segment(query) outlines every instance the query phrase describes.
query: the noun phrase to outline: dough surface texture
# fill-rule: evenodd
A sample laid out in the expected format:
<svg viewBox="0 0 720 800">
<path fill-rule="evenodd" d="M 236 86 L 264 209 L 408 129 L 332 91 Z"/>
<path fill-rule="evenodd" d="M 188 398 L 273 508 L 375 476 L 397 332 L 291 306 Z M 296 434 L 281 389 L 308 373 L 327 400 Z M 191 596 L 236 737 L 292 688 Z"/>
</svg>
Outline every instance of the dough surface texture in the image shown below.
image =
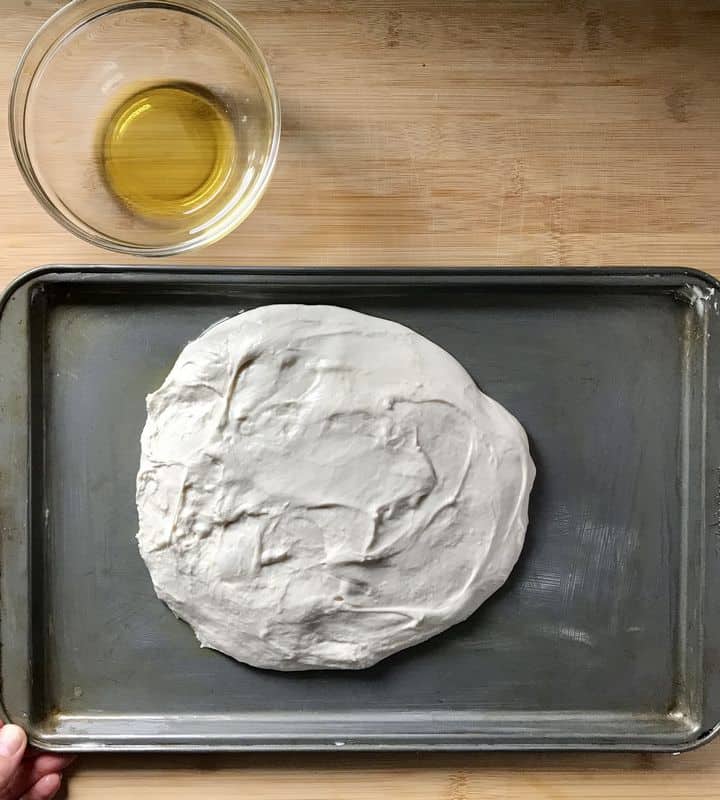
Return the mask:
<svg viewBox="0 0 720 800">
<path fill-rule="evenodd" d="M 367 667 L 400 650 L 420 642 L 467 618 L 505 582 L 521 551 L 526 531 L 528 500 L 535 474 L 524 429 L 508 411 L 481 392 L 463 367 L 441 347 L 400 324 L 333 306 L 269 305 L 220 321 L 184 348 L 162 386 L 147 398 L 147 419 L 141 441 L 141 461 L 137 480 L 138 544 L 159 598 L 192 627 L 200 642 L 253 666 L 284 670 Z"/>
</svg>

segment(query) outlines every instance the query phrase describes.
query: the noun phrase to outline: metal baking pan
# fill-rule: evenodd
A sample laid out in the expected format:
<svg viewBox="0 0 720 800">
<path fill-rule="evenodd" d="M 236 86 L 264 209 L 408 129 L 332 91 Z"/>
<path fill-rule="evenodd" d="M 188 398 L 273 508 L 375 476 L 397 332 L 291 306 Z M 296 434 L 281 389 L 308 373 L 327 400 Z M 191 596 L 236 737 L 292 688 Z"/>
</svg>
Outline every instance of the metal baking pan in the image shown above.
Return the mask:
<svg viewBox="0 0 720 800">
<path fill-rule="evenodd" d="M 0 317 L 0 618 L 2 701 L 6 717 L 27 727 L 36 746 L 58 750 L 423 749 L 594 749 L 683 750 L 709 740 L 720 719 L 720 333 L 715 280 L 689 270 L 647 271 L 350 271 L 48 267 L 23 276 L 6 291 Z M 528 431 L 538 470 L 525 549 L 509 583 L 465 623 L 364 671 L 285 674 L 253 669 L 198 645 L 190 629 L 157 600 L 136 546 L 135 478 L 146 394 L 158 386 L 182 347 L 214 321 L 243 309 L 274 302 L 333 303 L 396 320 L 424 334 L 458 358 L 483 388 L 519 418 Z"/>
</svg>

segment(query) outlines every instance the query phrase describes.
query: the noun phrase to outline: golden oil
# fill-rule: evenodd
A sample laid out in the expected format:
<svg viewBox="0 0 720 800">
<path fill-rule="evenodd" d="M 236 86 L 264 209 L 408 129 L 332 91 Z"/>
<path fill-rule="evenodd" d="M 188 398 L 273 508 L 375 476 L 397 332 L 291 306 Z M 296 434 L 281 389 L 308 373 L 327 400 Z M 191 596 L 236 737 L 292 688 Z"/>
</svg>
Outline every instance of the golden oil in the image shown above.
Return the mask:
<svg viewBox="0 0 720 800">
<path fill-rule="evenodd" d="M 104 119 L 100 135 L 100 158 L 106 182 L 116 197 L 134 213 L 150 219 L 172 223 L 188 216 L 212 215 L 220 199 L 227 193 L 231 178 L 236 168 L 237 148 L 236 136 L 230 117 L 222 103 L 208 91 L 198 86 L 183 83 L 157 85 L 143 88 L 115 105 Z"/>
</svg>

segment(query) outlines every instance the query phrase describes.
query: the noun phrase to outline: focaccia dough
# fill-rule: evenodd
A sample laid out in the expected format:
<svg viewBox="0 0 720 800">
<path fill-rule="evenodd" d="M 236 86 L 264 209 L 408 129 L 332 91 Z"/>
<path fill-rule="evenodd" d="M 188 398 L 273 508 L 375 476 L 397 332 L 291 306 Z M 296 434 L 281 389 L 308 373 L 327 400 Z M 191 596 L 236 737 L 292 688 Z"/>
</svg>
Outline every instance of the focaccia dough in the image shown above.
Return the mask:
<svg viewBox="0 0 720 800">
<path fill-rule="evenodd" d="M 523 428 L 511 414 L 479 390 L 463 367 L 444 350 L 410 329 L 390 321 L 331 306 L 270 305 L 221 321 L 185 347 L 161 388 L 148 397 L 137 491 L 140 549 L 159 597 L 192 627 L 201 643 L 254 666 L 284 670 L 366 667 L 399 650 L 422 641 L 465 619 L 506 580 L 520 553 L 526 529 L 528 500 L 535 473 Z"/>
</svg>

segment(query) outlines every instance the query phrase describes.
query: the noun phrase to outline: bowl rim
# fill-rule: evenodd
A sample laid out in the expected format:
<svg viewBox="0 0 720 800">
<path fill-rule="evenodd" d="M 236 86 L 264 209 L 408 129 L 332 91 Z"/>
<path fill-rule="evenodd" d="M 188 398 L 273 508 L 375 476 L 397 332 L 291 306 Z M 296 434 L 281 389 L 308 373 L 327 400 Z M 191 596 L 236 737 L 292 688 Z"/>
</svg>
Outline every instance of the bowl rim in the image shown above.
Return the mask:
<svg viewBox="0 0 720 800">
<path fill-rule="evenodd" d="M 162 256 L 175 255 L 209 245 L 222 239 L 240 225 L 255 209 L 266 189 L 277 160 L 281 133 L 281 112 L 278 94 L 266 59 L 256 41 L 242 24 L 229 12 L 213 0 L 72 0 L 51 15 L 34 34 L 24 49 L 14 72 L 8 104 L 8 124 L 11 149 L 24 181 L 45 211 L 65 228 L 83 240 L 109 250 L 135 256 Z M 247 49 L 261 76 L 269 99 L 272 133 L 270 146 L 249 198 L 238 214 L 236 206 L 231 207 L 218 225 L 203 233 L 173 244 L 149 245 L 134 244 L 101 232 L 89 225 L 83 227 L 70 218 L 48 195 L 37 175 L 26 144 L 26 110 L 28 98 L 38 71 L 48 55 L 79 28 L 107 14 L 146 8 L 158 8 L 192 14 L 218 27 Z"/>
</svg>

